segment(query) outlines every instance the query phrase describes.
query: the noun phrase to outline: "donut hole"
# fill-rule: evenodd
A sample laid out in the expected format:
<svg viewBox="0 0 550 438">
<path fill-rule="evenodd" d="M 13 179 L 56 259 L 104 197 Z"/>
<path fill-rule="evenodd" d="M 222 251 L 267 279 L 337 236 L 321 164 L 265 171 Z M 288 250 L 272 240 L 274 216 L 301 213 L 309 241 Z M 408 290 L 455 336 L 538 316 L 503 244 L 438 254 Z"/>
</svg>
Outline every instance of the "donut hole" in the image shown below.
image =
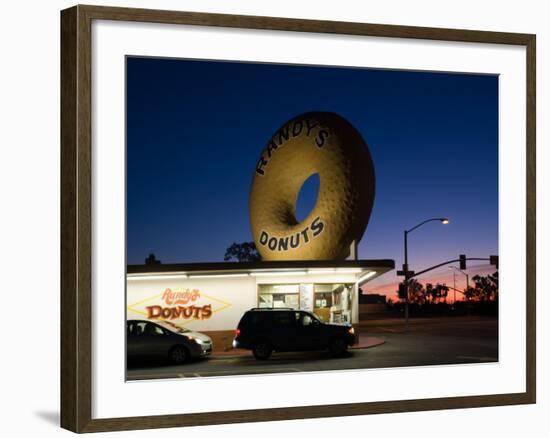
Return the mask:
<svg viewBox="0 0 550 438">
<path fill-rule="evenodd" d="M 296 200 L 295 211 L 295 217 L 298 224 L 304 221 L 315 207 L 320 189 L 320 178 L 318 173 L 314 173 L 304 181 L 300 189 Z"/>
</svg>

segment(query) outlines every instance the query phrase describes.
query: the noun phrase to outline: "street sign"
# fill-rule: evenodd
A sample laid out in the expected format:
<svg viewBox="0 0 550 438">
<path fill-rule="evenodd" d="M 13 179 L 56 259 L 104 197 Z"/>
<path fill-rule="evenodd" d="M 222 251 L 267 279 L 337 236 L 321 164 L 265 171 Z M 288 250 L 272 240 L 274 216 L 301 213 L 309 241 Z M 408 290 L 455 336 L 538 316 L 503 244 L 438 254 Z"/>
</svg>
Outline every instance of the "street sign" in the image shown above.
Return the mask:
<svg viewBox="0 0 550 438">
<path fill-rule="evenodd" d="M 405 270 L 398 270 L 397 273 L 398 276 L 408 276 L 410 277 L 414 275 L 415 273 L 415 271 Z"/>
</svg>

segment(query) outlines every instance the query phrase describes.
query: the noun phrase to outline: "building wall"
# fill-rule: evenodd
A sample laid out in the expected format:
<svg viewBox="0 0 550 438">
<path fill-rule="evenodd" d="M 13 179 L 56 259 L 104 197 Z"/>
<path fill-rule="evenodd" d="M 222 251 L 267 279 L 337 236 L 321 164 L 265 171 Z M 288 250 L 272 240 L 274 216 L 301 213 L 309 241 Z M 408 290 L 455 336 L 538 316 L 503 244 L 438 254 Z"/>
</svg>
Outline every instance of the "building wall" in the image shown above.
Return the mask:
<svg viewBox="0 0 550 438">
<path fill-rule="evenodd" d="M 243 313 L 247 310 L 256 306 L 256 283 L 254 277 L 232 277 L 228 278 L 165 279 L 145 280 L 129 280 L 127 288 L 127 318 L 152 319 L 157 315 L 159 307 L 163 309 L 185 308 L 188 314 L 174 312 L 167 319 L 168 311 L 162 317 L 188 329 L 204 332 L 234 330 Z M 191 311 L 192 307 L 200 309 Z"/>
<path fill-rule="evenodd" d="M 306 275 L 302 276 L 278 276 L 262 277 L 246 276 L 240 277 L 178 278 L 164 279 L 160 277 L 153 279 L 139 280 L 129 276 L 127 283 L 127 319 L 167 319 L 182 327 L 206 333 L 213 338 L 214 347 L 217 351 L 230 349 L 234 331 L 245 311 L 258 306 L 257 288 L 259 284 L 291 284 L 332 283 L 355 283 L 355 277 L 351 275 Z M 308 306 L 313 306 L 313 288 L 303 287 L 300 299 L 301 307 L 310 310 Z M 352 312 L 352 323 L 357 324 L 359 315 L 357 286 L 354 285 L 351 304 Z"/>
</svg>

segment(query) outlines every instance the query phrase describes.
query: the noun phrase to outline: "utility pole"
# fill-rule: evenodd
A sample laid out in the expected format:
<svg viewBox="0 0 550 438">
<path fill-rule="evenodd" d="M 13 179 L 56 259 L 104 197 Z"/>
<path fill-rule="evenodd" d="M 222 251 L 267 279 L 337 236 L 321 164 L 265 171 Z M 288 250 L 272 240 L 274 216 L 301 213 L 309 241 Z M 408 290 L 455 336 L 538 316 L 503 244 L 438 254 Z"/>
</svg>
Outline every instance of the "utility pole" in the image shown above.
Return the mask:
<svg viewBox="0 0 550 438">
<path fill-rule="evenodd" d="M 445 218 L 431 218 L 424 221 L 416 225 L 408 230 L 404 230 L 404 263 L 401 271 L 397 271 L 397 275 L 405 277 L 404 281 L 405 301 L 405 311 L 406 331 L 409 332 L 409 281 L 415 274 L 415 272 L 409 270 L 408 259 L 408 241 L 407 243 L 408 234 L 423 225 L 429 222 L 434 221 L 438 221 L 445 225 L 449 223 L 449 219 L 444 217 Z"/>
<path fill-rule="evenodd" d="M 410 272 L 408 266 L 408 257 L 407 238 L 408 232 L 406 229 L 404 232 L 404 259 L 403 270 L 405 274 L 404 286 L 405 290 L 405 312 L 406 328 L 406 332 L 410 331 L 409 330 L 409 286 Z"/>
<path fill-rule="evenodd" d="M 453 269 L 453 289 L 454 295 L 453 304 L 457 303 L 456 302 L 456 273 Z"/>
<path fill-rule="evenodd" d="M 450 266 L 450 269 L 453 269 L 453 279 L 455 271 L 457 271 L 465 275 L 466 279 L 466 286 L 465 291 L 467 291 L 469 287 L 469 274 L 464 271 L 465 270 L 460 269 L 455 266 Z M 465 264 L 465 261 L 464 262 Z"/>
</svg>

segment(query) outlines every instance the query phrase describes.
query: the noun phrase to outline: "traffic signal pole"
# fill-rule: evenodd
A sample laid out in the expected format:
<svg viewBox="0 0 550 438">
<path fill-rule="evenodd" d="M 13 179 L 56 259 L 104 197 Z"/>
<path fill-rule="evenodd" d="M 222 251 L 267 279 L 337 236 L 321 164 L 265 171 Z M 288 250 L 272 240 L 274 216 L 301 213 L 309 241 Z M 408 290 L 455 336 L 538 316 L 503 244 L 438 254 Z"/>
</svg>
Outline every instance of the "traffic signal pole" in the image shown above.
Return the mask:
<svg viewBox="0 0 550 438">
<path fill-rule="evenodd" d="M 450 260 L 430 267 L 418 272 L 408 270 L 408 245 L 407 241 L 408 233 L 414 229 L 404 231 L 404 263 L 401 271 L 397 271 L 397 275 L 405 278 L 403 282 L 405 295 L 405 311 L 406 333 L 409 329 L 409 282 L 411 278 L 415 277 L 427 272 L 449 264 L 459 262 L 462 269 L 466 269 L 466 261 L 471 261 L 475 260 L 480 261 L 488 261 L 498 269 L 498 256 L 493 255 L 488 258 L 468 258 L 464 255 L 460 255 L 458 259 Z M 469 286 L 469 279 L 468 274 L 464 273 L 466 276 L 466 281 L 467 289 Z"/>
<path fill-rule="evenodd" d="M 407 240 L 408 232 L 406 229 L 404 232 L 404 259 L 403 270 L 405 274 L 404 286 L 405 292 L 405 323 L 406 321 L 405 331 L 408 332 L 409 330 L 409 280 L 410 276 L 408 266 L 408 245 Z"/>
<path fill-rule="evenodd" d="M 415 277 L 440 267 L 453 263 L 460 262 L 460 259 L 453 259 L 430 267 L 418 272 L 413 272 L 411 276 L 409 278 Z M 487 258 L 467 258 L 464 260 L 473 261 L 487 261 L 491 259 Z M 402 271 L 398 271 L 397 275 L 405 275 L 399 273 Z"/>
</svg>

